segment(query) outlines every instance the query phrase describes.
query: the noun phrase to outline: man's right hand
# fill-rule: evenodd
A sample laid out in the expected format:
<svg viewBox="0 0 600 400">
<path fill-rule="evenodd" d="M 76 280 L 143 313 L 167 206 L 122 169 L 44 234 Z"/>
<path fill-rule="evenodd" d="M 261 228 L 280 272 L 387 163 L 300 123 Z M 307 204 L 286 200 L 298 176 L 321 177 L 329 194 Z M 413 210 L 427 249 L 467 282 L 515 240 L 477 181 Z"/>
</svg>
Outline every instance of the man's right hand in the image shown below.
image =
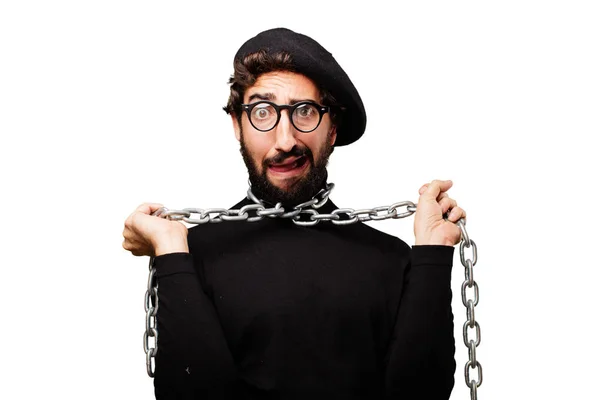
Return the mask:
<svg viewBox="0 0 600 400">
<path fill-rule="evenodd" d="M 123 248 L 129 251 L 136 256 L 159 256 L 165 254 L 182 252 L 189 253 L 187 238 L 187 227 L 180 222 L 170 220 L 150 215 L 164 206 L 156 203 L 144 203 L 137 208 L 125 221 Z"/>
</svg>

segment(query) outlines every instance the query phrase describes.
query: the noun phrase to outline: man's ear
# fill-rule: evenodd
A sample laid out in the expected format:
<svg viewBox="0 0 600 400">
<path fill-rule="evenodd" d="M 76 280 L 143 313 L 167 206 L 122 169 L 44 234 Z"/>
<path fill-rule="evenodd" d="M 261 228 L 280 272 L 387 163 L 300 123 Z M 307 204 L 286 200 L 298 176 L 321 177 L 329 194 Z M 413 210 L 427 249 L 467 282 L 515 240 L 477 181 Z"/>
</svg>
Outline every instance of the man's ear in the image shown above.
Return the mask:
<svg viewBox="0 0 600 400">
<path fill-rule="evenodd" d="M 337 138 L 337 127 L 336 125 L 332 125 L 330 132 L 331 145 L 333 146 Z"/>
<path fill-rule="evenodd" d="M 236 138 L 239 142 L 241 139 L 241 134 L 240 136 L 241 129 L 240 122 L 236 114 L 232 112 L 230 115 L 232 120 L 234 132 Z"/>
</svg>

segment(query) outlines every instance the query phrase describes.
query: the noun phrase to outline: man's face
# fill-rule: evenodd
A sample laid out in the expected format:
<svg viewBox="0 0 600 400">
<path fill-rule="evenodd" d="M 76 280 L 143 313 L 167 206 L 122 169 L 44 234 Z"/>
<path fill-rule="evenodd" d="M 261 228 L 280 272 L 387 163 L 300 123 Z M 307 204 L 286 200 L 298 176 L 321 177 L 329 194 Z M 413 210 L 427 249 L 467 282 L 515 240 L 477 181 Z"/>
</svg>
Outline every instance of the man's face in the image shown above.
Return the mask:
<svg viewBox="0 0 600 400">
<path fill-rule="evenodd" d="M 243 112 L 240 125 L 236 116 L 232 116 L 236 137 L 240 142 L 242 155 L 248 169 L 251 184 L 266 200 L 274 203 L 280 201 L 285 204 L 298 203 L 310 199 L 321 187 L 326 177 L 326 166 L 336 138 L 336 131 L 332 124 L 328 113 L 324 114 L 321 123 L 314 131 L 305 133 L 298 130 L 291 124 L 287 110 L 281 110 L 281 120 L 272 130 L 265 132 L 255 129 L 249 120 L 247 113 Z M 247 89 L 243 101 L 247 105 L 264 99 L 280 105 L 287 105 L 307 100 L 320 103 L 319 90 L 310 79 L 300 74 L 284 71 L 264 73 L 257 80 L 254 85 Z"/>
</svg>

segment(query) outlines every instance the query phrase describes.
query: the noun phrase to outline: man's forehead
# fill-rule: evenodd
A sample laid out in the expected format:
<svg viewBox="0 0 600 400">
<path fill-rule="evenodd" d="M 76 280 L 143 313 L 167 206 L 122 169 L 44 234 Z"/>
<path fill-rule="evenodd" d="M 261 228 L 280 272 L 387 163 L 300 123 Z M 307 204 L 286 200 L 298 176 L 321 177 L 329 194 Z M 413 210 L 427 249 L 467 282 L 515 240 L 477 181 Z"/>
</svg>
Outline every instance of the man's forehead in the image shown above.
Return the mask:
<svg viewBox="0 0 600 400">
<path fill-rule="evenodd" d="M 301 99 L 308 99 L 317 100 L 319 97 L 319 89 L 312 80 L 304 75 L 287 71 L 275 71 L 260 75 L 257 79 L 255 83 L 246 90 L 245 98 L 255 97 L 266 100 L 274 101 L 281 97 Z"/>
</svg>

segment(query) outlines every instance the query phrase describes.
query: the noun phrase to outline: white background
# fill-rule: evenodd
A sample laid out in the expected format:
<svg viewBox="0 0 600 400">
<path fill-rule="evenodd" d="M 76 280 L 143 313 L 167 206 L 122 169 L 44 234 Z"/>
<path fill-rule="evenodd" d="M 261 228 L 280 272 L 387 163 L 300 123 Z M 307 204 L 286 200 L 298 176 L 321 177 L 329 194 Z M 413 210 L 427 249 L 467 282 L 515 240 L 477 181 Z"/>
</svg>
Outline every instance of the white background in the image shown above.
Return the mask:
<svg viewBox="0 0 600 400">
<path fill-rule="evenodd" d="M 474 275 L 482 294 L 475 313 L 483 332 L 477 355 L 485 372 L 479 398 L 600 398 L 597 386 L 599 349 L 598 312 L 599 167 L 596 140 L 600 132 L 600 8 L 592 1 L 406 2 L 392 6 L 375 0 L 355 6 L 331 2 L 211 2 L 101 1 L 3 2 L 0 8 L 0 167 L 1 181 L 0 398 L 31 399 L 49 396 L 66 399 L 153 399 L 152 381 L 146 374 L 142 344 L 147 258 L 135 258 L 121 248 L 123 221 L 141 202 L 158 201 L 169 207 L 230 207 L 245 195 L 247 176 L 228 117 L 220 108 L 226 103 L 234 53 L 245 40 L 265 29 L 282 26 L 310 35 L 331 51 L 360 91 L 368 113 L 368 129 L 360 142 L 335 150 L 330 163 L 330 180 L 337 184 L 331 198 L 341 207 L 364 208 L 418 199 L 418 187 L 434 178 L 454 180 L 450 194 L 468 213 L 468 231 L 480 250 Z M 457 372 L 452 399 L 468 399 L 462 370 L 468 354 L 461 340 L 465 312 L 459 297 L 463 273 L 457 249 L 453 277 Z M 413 244 L 412 219 L 372 224 Z"/>
</svg>

